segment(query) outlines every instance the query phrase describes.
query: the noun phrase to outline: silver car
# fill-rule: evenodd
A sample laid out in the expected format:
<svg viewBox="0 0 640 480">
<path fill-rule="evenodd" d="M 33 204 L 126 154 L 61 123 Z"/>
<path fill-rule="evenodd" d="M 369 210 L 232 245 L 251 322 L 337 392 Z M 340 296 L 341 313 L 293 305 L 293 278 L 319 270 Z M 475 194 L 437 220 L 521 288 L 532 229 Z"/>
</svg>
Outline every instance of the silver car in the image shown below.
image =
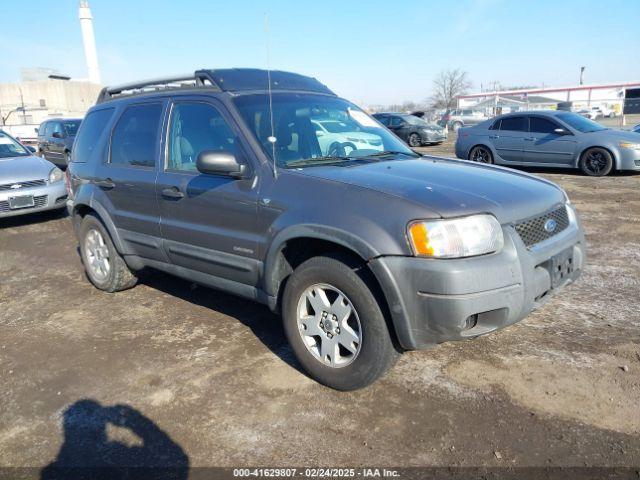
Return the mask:
<svg viewBox="0 0 640 480">
<path fill-rule="evenodd" d="M 25 214 L 42 211 L 66 208 L 67 195 L 63 172 L 48 161 L 38 157 L 12 137 L 0 130 L 0 218 Z"/>
<path fill-rule="evenodd" d="M 492 163 L 509 166 L 529 166 L 579 168 L 586 174 L 592 176 L 605 176 L 613 170 L 640 171 L 640 133 L 609 129 L 587 118 L 572 112 L 562 111 L 531 111 L 503 115 L 481 123 L 473 127 L 459 129 L 455 147 L 456 157 L 486 163 Z"/>
</svg>

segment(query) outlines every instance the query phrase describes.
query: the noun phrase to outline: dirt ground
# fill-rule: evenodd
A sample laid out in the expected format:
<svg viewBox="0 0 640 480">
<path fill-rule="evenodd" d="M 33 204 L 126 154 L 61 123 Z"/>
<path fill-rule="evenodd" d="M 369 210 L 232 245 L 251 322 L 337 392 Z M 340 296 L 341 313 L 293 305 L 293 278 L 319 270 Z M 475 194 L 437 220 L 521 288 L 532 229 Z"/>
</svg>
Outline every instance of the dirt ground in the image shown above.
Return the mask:
<svg viewBox="0 0 640 480">
<path fill-rule="evenodd" d="M 0 222 L 0 466 L 46 467 L 57 459 L 90 459 L 117 444 L 113 459 L 140 464 L 161 463 L 182 466 L 489 466 L 640 466 L 640 175 L 616 175 L 602 179 L 587 178 L 573 171 L 536 171 L 566 188 L 583 219 L 588 241 L 588 265 L 580 280 L 522 322 L 483 338 L 405 354 L 387 377 L 361 392 L 341 393 L 322 387 L 302 374 L 286 343 L 279 320 L 264 307 L 158 273 L 147 276 L 134 289 L 112 295 L 98 291 L 85 279 L 68 219 L 46 214 Z M 452 156 L 452 144 L 425 148 L 424 152 Z"/>
</svg>

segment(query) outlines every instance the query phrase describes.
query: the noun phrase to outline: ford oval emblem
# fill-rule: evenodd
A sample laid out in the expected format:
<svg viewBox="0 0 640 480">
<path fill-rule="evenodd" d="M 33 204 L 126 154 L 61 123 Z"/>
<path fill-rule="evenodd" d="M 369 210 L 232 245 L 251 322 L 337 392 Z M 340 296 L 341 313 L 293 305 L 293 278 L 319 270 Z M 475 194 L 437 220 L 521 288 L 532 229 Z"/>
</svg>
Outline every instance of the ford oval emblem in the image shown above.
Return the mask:
<svg viewBox="0 0 640 480">
<path fill-rule="evenodd" d="M 552 219 L 548 219 L 544 224 L 544 230 L 549 233 L 551 233 L 555 231 L 557 227 L 557 223 L 556 220 Z"/>
</svg>

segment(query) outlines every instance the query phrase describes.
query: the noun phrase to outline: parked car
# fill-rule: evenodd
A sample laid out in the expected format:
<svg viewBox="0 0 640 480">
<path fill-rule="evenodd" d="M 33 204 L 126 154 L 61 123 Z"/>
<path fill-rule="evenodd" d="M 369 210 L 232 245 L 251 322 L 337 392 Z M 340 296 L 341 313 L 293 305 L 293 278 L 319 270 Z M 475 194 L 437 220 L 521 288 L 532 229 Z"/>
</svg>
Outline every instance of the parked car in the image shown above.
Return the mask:
<svg viewBox="0 0 640 480">
<path fill-rule="evenodd" d="M 600 107 L 590 107 L 592 108 L 587 108 L 578 110 L 576 113 L 586 118 L 588 118 L 592 120 L 596 120 L 600 118 L 603 118 L 604 116 L 602 112 L 599 108 Z"/>
<path fill-rule="evenodd" d="M 66 168 L 76 134 L 81 123 L 81 119 L 60 119 L 56 118 L 47 120 L 41 124 L 37 131 L 38 135 L 38 151 L 41 156 L 60 167 Z"/>
<path fill-rule="evenodd" d="M 49 210 L 62 209 L 66 206 L 67 195 L 62 171 L 51 163 L 34 155 L 32 151 L 4 132 L 0 130 L 0 218 L 20 215 Z"/>
<path fill-rule="evenodd" d="M 316 131 L 317 138 L 322 154 L 326 156 L 337 155 L 349 155 L 353 152 L 359 149 L 367 148 L 376 151 L 382 151 L 383 147 L 382 141 L 378 135 L 366 133 L 362 129 L 357 123 L 349 121 L 321 118 L 310 122 Z"/>
<path fill-rule="evenodd" d="M 377 113 L 372 116 L 386 127 L 391 130 L 411 147 L 419 147 L 423 145 L 430 145 L 439 144 L 447 139 L 447 130 L 435 124 L 430 124 L 419 118 L 409 114 L 395 113 Z"/>
<path fill-rule="evenodd" d="M 576 212 L 562 189 L 546 180 L 512 170 L 449 159 L 421 157 L 354 104 L 340 98 L 315 79 L 285 72 L 248 69 L 198 70 L 193 77 L 170 78 L 105 88 L 82 123 L 67 172 L 71 194 L 68 206 L 88 279 L 98 288 L 111 293 L 134 286 L 138 269 L 153 268 L 263 303 L 282 314 L 285 334 L 301 366 L 317 381 L 342 391 L 363 387 L 383 375 L 394 363 L 399 351 L 426 348 L 445 341 L 470 339 L 516 322 L 579 276 L 585 261 L 585 238 Z M 312 122 L 328 118 L 355 123 L 361 131 L 377 137 L 383 143 L 383 152 L 359 142 L 348 156 L 323 154 Z M 190 80 L 194 87 L 170 87 Z"/>
<path fill-rule="evenodd" d="M 536 111 L 503 115 L 482 123 L 474 127 L 464 128 L 459 131 L 455 147 L 457 157 L 485 163 L 514 166 L 533 166 L 579 168 L 586 174 L 592 176 L 605 176 L 613 170 L 631 170 L 640 171 L 640 137 L 638 133 L 609 129 L 576 113 L 563 111 Z"/>
<path fill-rule="evenodd" d="M 455 109 L 447 112 L 443 115 L 439 123 L 440 126 L 446 127 L 451 130 L 456 131 L 460 128 L 466 126 L 472 126 L 484 121 L 488 118 L 484 112 L 482 111 L 470 109 Z"/>
<path fill-rule="evenodd" d="M 601 112 L 602 116 L 605 117 L 610 118 L 614 118 L 618 115 L 615 109 L 610 107 L 606 105 L 599 105 L 601 106 L 593 107 L 594 108 Z"/>
</svg>

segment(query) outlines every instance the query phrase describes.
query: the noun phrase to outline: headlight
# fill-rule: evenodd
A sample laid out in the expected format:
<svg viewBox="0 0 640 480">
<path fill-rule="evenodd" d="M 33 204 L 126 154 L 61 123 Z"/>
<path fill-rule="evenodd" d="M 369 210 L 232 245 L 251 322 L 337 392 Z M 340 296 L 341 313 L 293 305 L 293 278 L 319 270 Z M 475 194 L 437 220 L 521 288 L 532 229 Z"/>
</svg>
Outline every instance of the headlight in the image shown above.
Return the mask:
<svg viewBox="0 0 640 480">
<path fill-rule="evenodd" d="M 420 256 L 440 258 L 459 258 L 492 253 L 500 250 L 503 246 L 504 240 L 501 226 L 494 216 L 486 214 L 481 214 L 461 218 L 440 220 L 414 222 L 408 226 L 408 235 L 414 254 Z"/>
<path fill-rule="evenodd" d="M 49 176 L 49 183 L 55 183 L 61 181 L 62 181 L 64 176 L 62 171 L 59 168 L 55 167 L 50 171 Z"/>
<path fill-rule="evenodd" d="M 619 145 L 622 148 L 631 149 L 640 150 L 640 143 L 622 142 L 620 142 Z"/>
</svg>

